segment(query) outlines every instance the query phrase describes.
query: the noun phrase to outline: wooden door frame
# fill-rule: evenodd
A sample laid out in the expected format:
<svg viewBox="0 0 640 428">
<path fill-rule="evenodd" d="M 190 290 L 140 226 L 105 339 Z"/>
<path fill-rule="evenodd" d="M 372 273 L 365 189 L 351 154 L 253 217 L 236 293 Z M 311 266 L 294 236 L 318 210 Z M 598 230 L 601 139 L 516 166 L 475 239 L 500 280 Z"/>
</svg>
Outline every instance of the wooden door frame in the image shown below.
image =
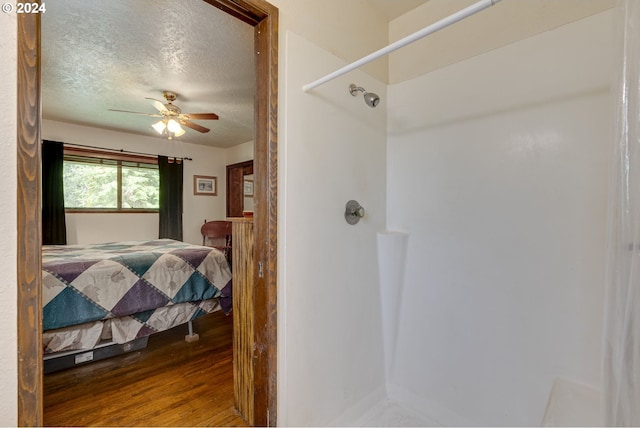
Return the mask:
<svg viewBox="0 0 640 428">
<path fill-rule="evenodd" d="M 243 177 L 247 175 L 253 175 L 253 160 L 248 160 L 250 161 L 246 161 L 228 165 L 226 167 L 226 217 L 232 217 L 230 209 L 233 204 L 231 202 L 235 193 L 232 185 L 233 185 L 231 177 L 232 171 L 236 169 L 243 169 Z"/>
<path fill-rule="evenodd" d="M 254 279 L 255 325 L 255 424 L 259 426 L 277 426 L 277 210 L 277 129 L 278 9 L 264 0 L 203 0 L 255 27 L 256 90 L 254 144 L 255 176 L 255 262 L 261 264 L 263 274 L 258 278 L 258 268 Z M 41 255 L 40 159 L 41 123 L 41 20 L 39 14 L 19 14 L 17 18 L 17 224 L 17 301 L 18 375 L 17 420 L 18 426 L 43 426 L 43 397 Z"/>
</svg>

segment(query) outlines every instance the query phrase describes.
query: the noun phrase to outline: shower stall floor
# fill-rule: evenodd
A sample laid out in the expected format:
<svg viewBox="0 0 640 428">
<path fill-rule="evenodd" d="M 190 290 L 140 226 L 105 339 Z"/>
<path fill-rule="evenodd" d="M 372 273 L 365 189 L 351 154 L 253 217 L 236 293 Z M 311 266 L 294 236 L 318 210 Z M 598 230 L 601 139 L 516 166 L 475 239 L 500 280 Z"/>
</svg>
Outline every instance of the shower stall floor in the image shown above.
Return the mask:
<svg viewBox="0 0 640 428">
<path fill-rule="evenodd" d="M 359 419 L 355 425 L 365 427 L 438 427 L 443 425 L 434 420 L 426 419 L 422 416 L 414 412 L 403 407 L 399 404 L 389 399 L 385 399 L 362 416 Z"/>
</svg>

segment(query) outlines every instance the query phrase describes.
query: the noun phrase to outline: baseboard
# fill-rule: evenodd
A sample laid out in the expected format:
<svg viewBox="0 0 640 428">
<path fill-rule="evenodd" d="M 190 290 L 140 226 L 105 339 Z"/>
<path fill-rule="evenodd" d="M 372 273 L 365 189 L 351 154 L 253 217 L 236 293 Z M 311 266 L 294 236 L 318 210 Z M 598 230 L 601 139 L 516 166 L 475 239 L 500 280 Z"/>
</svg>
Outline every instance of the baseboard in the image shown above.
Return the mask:
<svg viewBox="0 0 640 428">
<path fill-rule="evenodd" d="M 357 426 L 357 421 L 372 408 L 387 398 L 384 386 L 381 386 L 370 393 L 354 404 L 346 408 L 332 421 L 325 426 L 339 426 L 343 427 L 350 426 Z"/>
<path fill-rule="evenodd" d="M 601 392 L 598 388 L 563 377 L 559 377 L 554 380 L 542 423 L 542 427 L 551 426 L 603 426 L 604 419 L 602 409 L 602 403 Z"/>
<path fill-rule="evenodd" d="M 419 415 L 425 419 L 434 421 L 443 426 L 452 426 L 450 427 L 462 426 L 466 427 L 479 425 L 445 407 L 433 401 L 418 395 L 398 385 L 392 384 L 388 387 L 390 399 L 395 401 L 404 407 Z"/>
</svg>

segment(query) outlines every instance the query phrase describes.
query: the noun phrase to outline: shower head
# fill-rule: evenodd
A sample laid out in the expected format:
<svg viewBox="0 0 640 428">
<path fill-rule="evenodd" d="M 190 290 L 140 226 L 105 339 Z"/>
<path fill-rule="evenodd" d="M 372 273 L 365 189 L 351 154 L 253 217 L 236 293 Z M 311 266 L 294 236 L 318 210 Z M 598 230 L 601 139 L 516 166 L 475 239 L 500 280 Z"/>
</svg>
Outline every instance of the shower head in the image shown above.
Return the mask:
<svg viewBox="0 0 640 428">
<path fill-rule="evenodd" d="M 354 83 L 349 86 L 349 91 L 351 95 L 355 97 L 358 92 L 362 92 L 366 104 L 374 109 L 378 105 L 380 101 L 380 97 L 375 93 L 367 92 L 364 88 L 356 86 Z"/>
<path fill-rule="evenodd" d="M 367 105 L 373 108 L 374 108 L 379 104 L 380 100 L 379 96 L 377 94 L 373 93 L 365 93 L 364 95 L 364 99 Z"/>
</svg>

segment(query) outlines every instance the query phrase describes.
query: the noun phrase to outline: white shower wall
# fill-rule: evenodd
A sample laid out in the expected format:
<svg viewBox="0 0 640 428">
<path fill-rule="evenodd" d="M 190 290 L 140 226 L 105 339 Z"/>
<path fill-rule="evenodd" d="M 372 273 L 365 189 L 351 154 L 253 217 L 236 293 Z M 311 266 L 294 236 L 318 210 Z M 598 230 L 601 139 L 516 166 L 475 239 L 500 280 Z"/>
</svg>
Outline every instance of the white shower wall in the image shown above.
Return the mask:
<svg viewBox="0 0 640 428">
<path fill-rule="evenodd" d="M 283 78 L 288 88 L 280 95 L 286 112 L 280 124 L 281 135 L 279 157 L 284 167 L 280 169 L 280 204 L 279 233 L 284 243 L 280 257 L 282 269 L 279 273 L 279 388 L 279 423 L 291 426 L 315 426 L 340 425 L 358 415 L 359 409 L 383 396 L 384 377 L 376 246 L 377 233 L 386 224 L 386 138 L 385 85 L 361 71 L 354 72 L 308 93 L 301 91 L 301 86 L 346 64 L 331 53 L 291 31 L 287 31 L 280 36 L 286 41 Z M 361 95 L 354 99 L 347 90 L 352 82 L 380 95 L 383 101 L 375 110 L 363 103 Z M 356 200 L 367 210 L 364 218 L 356 225 L 348 225 L 344 218 L 345 204 L 352 199 Z"/>
<path fill-rule="evenodd" d="M 600 380 L 606 201 L 610 148 L 610 69 L 612 62 L 612 14 L 611 10 L 461 62 L 388 88 L 387 209 L 388 229 L 405 231 L 409 235 L 402 307 L 390 396 L 445 425 L 540 425 L 554 378 L 561 376 L 599 388 Z"/>
</svg>

